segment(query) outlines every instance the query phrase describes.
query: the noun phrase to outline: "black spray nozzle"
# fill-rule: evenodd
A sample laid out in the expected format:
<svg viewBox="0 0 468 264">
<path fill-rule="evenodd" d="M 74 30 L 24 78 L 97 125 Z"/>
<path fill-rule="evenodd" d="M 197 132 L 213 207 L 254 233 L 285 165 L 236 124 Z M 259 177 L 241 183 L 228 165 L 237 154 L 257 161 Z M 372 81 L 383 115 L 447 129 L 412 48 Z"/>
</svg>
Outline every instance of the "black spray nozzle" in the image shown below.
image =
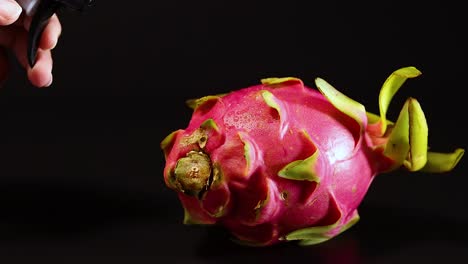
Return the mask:
<svg viewBox="0 0 468 264">
<path fill-rule="evenodd" d="M 58 11 L 58 9 L 62 8 L 74 10 L 79 11 L 84 11 L 87 7 L 92 6 L 93 0 L 41 0 L 37 7 L 37 8 L 33 15 L 29 31 L 28 42 L 27 54 L 28 58 L 28 62 L 31 68 L 35 65 L 37 53 L 39 47 L 39 43 L 44 29 L 52 15 Z"/>
</svg>

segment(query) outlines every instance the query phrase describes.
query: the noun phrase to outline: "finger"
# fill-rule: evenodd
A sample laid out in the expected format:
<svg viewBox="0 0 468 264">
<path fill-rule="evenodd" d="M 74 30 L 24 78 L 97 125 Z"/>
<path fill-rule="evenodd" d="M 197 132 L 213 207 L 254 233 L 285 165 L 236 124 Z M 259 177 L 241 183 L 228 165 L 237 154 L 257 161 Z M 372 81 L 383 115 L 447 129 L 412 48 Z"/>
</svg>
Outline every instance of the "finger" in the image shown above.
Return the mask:
<svg viewBox="0 0 468 264">
<path fill-rule="evenodd" d="M 41 39 L 39 46 L 41 48 L 46 50 L 55 48 L 62 30 L 61 24 L 57 16 L 57 15 L 54 14 L 50 19 L 42 34 Z"/>
<path fill-rule="evenodd" d="M 52 82 L 52 59 L 50 50 L 45 50 L 39 49 L 37 55 L 35 66 L 31 69 L 28 62 L 27 57 L 27 43 L 28 33 L 23 29 L 17 28 L 8 28 L 11 38 L 8 43 L 6 43 L 5 47 L 12 49 L 17 58 L 18 63 L 27 70 L 28 77 L 30 81 L 34 86 L 41 87 L 45 87 L 49 86 Z M 5 33 L 7 31 L 4 29 Z"/>
<path fill-rule="evenodd" d="M 0 85 L 6 80 L 9 72 L 9 65 L 6 51 L 5 50 L 5 49 L 0 47 Z"/>
<path fill-rule="evenodd" d="M 2 46 L 13 51 L 17 58 L 19 63 L 26 69 L 27 63 L 26 49 L 27 41 L 27 32 L 20 27 L 0 27 L 0 46 Z"/>
<path fill-rule="evenodd" d="M 22 10 L 20 6 L 13 0 L 3 0 L 1 1 L 0 2 L 0 26 L 4 26 L 9 25 L 15 22 L 19 17 L 22 12 Z"/>
<path fill-rule="evenodd" d="M 49 87 L 52 83 L 52 70 L 53 62 L 51 52 L 50 50 L 45 50 L 39 49 L 37 55 L 37 59 L 36 63 L 32 69 L 28 67 L 27 73 L 30 81 L 34 86 L 41 87 Z"/>
<path fill-rule="evenodd" d="M 16 28 L 10 28 L 11 32 L 11 41 L 7 47 L 6 45 L 6 47 L 11 49 L 14 53 L 15 54 L 20 65 L 26 69 L 27 69 L 28 65 L 27 54 L 27 40 L 28 36 L 26 31 L 23 29 L 19 27 L 14 27 Z"/>
</svg>

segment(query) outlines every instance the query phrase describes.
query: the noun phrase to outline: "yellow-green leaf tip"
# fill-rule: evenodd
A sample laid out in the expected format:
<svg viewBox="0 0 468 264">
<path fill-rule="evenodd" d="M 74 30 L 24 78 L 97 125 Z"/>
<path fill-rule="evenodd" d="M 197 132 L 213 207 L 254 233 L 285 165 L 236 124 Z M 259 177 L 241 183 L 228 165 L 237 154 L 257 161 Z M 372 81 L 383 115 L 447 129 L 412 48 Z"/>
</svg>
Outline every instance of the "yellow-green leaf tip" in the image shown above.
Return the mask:
<svg viewBox="0 0 468 264">
<path fill-rule="evenodd" d="M 317 160 L 319 153 L 317 150 L 313 155 L 304 160 L 297 160 L 292 162 L 288 164 L 282 169 L 277 173 L 280 177 L 293 180 L 306 180 L 315 182 L 319 183 L 320 179 L 317 174 L 315 167 L 316 167 Z"/>
<path fill-rule="evenodd" d="M 270 77 L 272 78 L 267 78 L 261 79 L 261 83 L 265 85 L 272 86 L 273 86 L 287 82 L 291 81 L 295 82 L 299 82 L 302 83 L 302 80 L 298 78 L 294 77 L 280 77 L 282 78 L 274 77 Z"/>
<path fill-rule="evenodd" d="M 387 129 L 387 125 L 386 114 L 389 106 L 393 97 L 399 89 L 408 78 L 414 78 L 422 74 L 416 67 L 410 66 L 408 67 L 404 67 L 397 70 L 392 73 L 385 81 L 380 91 L 379 96 L 379 107 L 381 119 L 381 134 L 383 135 Z"/>
<path fill-rule="evenodd" d="M 428 152 L 427 158 L 427 162 L 421 171 L 435 173 L 441 173 L 450 171 L 454 169 L 459 162 L 463 156 L 465 152 L 465 150 L 461 148 L 457 148 L 454 152 L 450 153 Z"/>
<path fill-rule="evenodd" d="M 323 79 L 319 78 L 315 78 L 315 83 L 320 92 L 325 96 L 330 103 L 340 111 L 355 120 L 359 124 L 360 128 L 360 135 L 363 130 L 367 122 L 367 114 L 364 106 L 358 102 L 348 97 L 340 92 L 327 82 Z"/>
</svg>

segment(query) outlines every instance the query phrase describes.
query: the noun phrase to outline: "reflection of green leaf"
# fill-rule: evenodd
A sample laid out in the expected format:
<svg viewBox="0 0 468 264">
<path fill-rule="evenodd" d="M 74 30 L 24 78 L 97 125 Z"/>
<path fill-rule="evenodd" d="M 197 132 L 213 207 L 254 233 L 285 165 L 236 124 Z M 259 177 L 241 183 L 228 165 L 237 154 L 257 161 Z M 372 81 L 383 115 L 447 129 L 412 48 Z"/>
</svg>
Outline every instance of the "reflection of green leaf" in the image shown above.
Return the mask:
<svg viewBox="0 0 468 264">
<path fill-rule="evenodd" d="M 414 67 L 410 66 L 411 67 L 407 67 L 401 68 L 395 71 L 387 78 L 382 87 L 380 91 L 379 98 L 379 107 L 381 120 L 382 124 L 381 128 L 381 132 L 382 136 L 385 132 L 387 127 L 386 113 L 393 97 L 405 81 L 409 78 L 413 78 L 422 75 L 420 71 Z"/>
</svg>

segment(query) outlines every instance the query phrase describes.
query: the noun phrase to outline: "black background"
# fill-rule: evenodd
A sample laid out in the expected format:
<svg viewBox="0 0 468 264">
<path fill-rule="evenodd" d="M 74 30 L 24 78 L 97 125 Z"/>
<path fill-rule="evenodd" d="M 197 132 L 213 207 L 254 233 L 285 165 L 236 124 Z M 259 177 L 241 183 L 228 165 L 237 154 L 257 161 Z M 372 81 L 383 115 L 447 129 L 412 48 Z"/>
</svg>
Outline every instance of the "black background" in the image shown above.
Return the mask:
<svg viewBox="0 0 468 264">
<path fill-rule="evenodd" d="M 322 77 L 344 93 L 365 105 L 369 111 L 378 112 L 378 90 L 385 79 L 392 71 L 405 66 L 416 66 L 424 74 L 406 82 L 390 106 L 390 118 L 395 118 L 407 96 L 417 97 L 424 110 L 430 127 L 429 145 L 433 151 L 451 151 L 458 147 L 467 148 L 465 95 L 467 65 L 466 20 L 461 7 L 447 1 L 391 1 L 367 3 L 349 2 L 340 4 L 331 2 L 178 1 L 98 1 L 84 14 L 60 10 L 63 32 L 54 54 L 54 83 L 50 88 L 38 89 L 29 84 L 22 69 L 15 64 L 12 73 L 0 92 L 0 259 L 3 263 L 31 263 L 43 260 L 65 263 L 84 263 L 94 261 L 105 263 L 216 263 L 305 261 L 319 263 L 462 263 L 468 259 L 467 167 L 465 157 L 454 171 L 441 175 L 399 172 L 378 175 L 360 208 L 361 221 L 346 233 L 326 243 L 313 247 L 301 248 L 292 243 L 266 248 L 245 248 L 232 243 L 226 233 L 220 229 L 182 225 L 182 210 L 174 193 L 164 186 L 162 171 L 165 162 L 158 143 L 169 133 L 187 125 L 191 111 L 184 103 L 186 99 L 225 92 L 255 84 L 262 78 L 276 76 L 296 76 L 312 87 L 315 77 Z"/>
</svg>

